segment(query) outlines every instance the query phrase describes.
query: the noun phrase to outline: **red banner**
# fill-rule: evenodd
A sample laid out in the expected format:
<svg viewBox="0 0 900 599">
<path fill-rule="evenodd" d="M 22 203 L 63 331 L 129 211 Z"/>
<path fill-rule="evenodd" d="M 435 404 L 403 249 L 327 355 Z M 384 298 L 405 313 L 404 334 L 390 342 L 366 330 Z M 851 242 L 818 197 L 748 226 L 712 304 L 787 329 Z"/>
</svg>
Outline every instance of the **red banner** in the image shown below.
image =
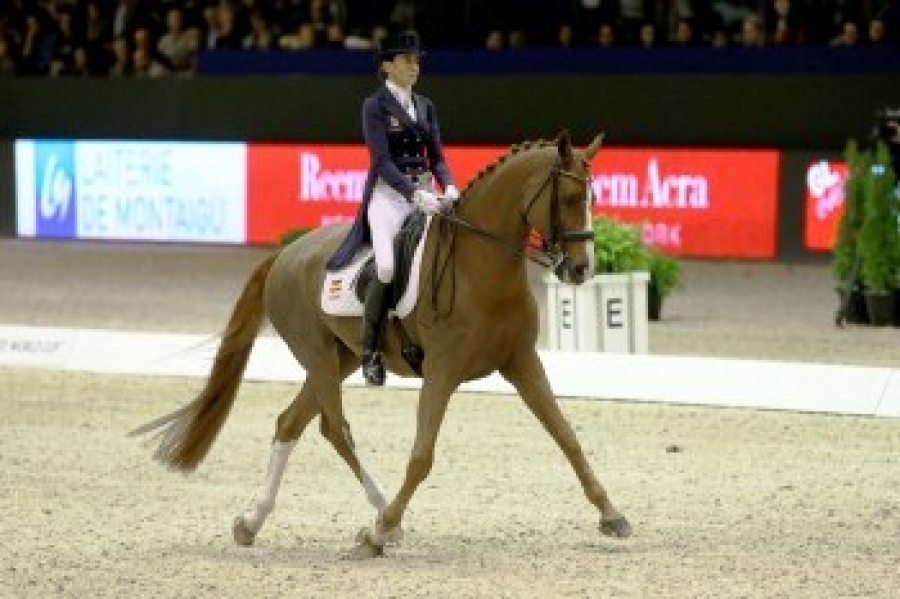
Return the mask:
<svg viewBox="0 0 900 599">
<path fill-rule="evenodd" d="M 253 243 L 268 243 L 276 241 L 289 229 L 298 227 L 313 228 L 334 222 L 352 220 L 355 216 L 362 198 L 369 162 L 368 152 L 365 146 L 248 144 L 247 201 L 247 241 Z M 447 158 L 456 179 L 461 183 L 468 181 L 483 167 L 495 160 L 506 149 L 493 148 L 450 148 L 446 150 Z"/>
<path fill-rule="evenodd" d="M 806 180 L 806 193 L 805 244 L 808 249 L 822 251 L 830 251 L 836 238 L 838 225 L 844 208 L 844 193 L 848 170 L 846 162 L 822 160 L 808 166 Z"/>
<path fill-rule="evenodd" d="M 626 222 L 642 223 L 644 240 L 672 254 L 703 257 L 775 258 L 778 168 L 779 154 L 775 151 L 661 150 L 602 150 L 593 164 L 595 213 L 609 215 Z"/>
<path fill-rule="evenodd" d="M 368 155 L 363 146 L 336 146 L 247 144 L 247 241 L 251 243 L 268 243 L 276 241 L 289 229 L 301 227 L 313 228 L 332 222 L 351 219 L 355 216 L 362 194 L 369 162 Z"/>
<path fill-rule="evenodd" d="M 773 258 L 775 254 L 778 152 L 774 151 L 644 150 L 604 149 L 594 161 L 592 172 L 596 214 L 608 214 L 625 221 L 643 223 L 645 240 L 674 254 L 710 257 Z M 315 227 L 334 221 L 354 219 L 362 196 L 369 159 L 365 146 L 266 145 L 248 144 L 248 242 L 267 243 L 275 241 L 292 227 Z M 451 147 L 446 150 L 448 163 L 458 182 L 463 185 L 509 149 L 505 147 Z"/>
</svg>

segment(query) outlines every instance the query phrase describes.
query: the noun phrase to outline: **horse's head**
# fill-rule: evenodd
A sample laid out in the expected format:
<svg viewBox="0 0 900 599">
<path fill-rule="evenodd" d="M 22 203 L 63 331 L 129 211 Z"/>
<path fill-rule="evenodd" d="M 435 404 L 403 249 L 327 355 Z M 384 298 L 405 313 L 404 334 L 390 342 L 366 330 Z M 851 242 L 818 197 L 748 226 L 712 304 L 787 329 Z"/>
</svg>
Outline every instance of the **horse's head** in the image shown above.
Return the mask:
<svg viewBox="0 0 900 599">
<path fill-rule="evenodd" d="M 557 151 L 550 173 L 530 200 L 526 212 L 526 220 L 544 237 L 544 249 L 553 258 L 555 275 L 565 283 L 580 284 L 593 275 L 594 239 L 592 227 L 592 198 L 590 172 L 590 163 L 602 144 L 602 134 L 598 135 L 584 151 L 574 150 L 567 131 L 563 131 L 556 141 Z"/>
</svg>

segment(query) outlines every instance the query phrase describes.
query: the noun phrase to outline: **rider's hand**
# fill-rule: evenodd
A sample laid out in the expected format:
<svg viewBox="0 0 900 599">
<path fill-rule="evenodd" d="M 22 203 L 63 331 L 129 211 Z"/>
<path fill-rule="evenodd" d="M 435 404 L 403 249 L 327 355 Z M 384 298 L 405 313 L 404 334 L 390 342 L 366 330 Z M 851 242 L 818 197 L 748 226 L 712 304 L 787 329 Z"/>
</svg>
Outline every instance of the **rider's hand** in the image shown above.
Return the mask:
<svg viewBox="0 0 900 599">
<path fill-rule="evenodd" d="M 444 191 L 444 198 L 454 201 L 458 199 L 460 195 L 458 188 L 454 185 L 448 185 Z"/>
<path fill-rule="evenodd" d="M 435 214 L 441 211 L 442 207 L 442 203 L 436 194 L 430 191 L 422 189 L 419 189 L 414 192 L 412 199 L 414 204 L 421 210 L 427 214 Z"/>
</svg>

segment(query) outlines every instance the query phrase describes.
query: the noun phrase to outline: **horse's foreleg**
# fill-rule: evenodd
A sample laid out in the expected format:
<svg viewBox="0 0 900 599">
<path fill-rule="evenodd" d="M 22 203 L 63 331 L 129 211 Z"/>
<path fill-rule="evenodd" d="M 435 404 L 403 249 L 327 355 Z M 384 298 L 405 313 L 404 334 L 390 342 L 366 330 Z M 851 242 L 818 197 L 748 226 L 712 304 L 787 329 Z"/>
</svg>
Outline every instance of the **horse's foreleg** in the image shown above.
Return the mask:
<svg viewBox="0 0 900 599">
<path fill-rule="evenodd" d="M 435 448 L 438 434 L 443 421 L 449 399 L 458 384 L 445 381 L 434 381 L 426 379 L 423 383 L 418 402 L 416 435 L 403 482 L 394 499 L 388 504 L 376 522 L 375 533 L 364 534 L 364 540 L 376 546 L 398 541 L 402 537 L 401 520 L 408 504 L 417 488 L 429 474 L 433 464 Z"/>
<path fill-rule="evenodd" d="M 526 351 L 516 356 L 501 370 L 501 374 L 515 387 L 528 407 L 554 439 L 569 461 L 581 483 L 588 500 L 601 511 L 600 529 L 605 535 L 622 538 L 631 535 L 631 529 L 626 519 L 615 509 L 602 485 L 598 481 L 573 430 L 562 413 L 554 396 L 542 364 L 536 351 Z"/>
<path fill-rule="evenodd" d="M 273 441 L 266 476 L 252 506 L 236 518 L 233 525 L 234 540 L 241 545 L 251 545 L 267 517 L 273 509 L 288 458 L 304 429 L 319 412 L 319 407 L 313 396 L 311 385 L 305 383 L 293 402 L 279 417 L 275 437 Z"/>
</svg>

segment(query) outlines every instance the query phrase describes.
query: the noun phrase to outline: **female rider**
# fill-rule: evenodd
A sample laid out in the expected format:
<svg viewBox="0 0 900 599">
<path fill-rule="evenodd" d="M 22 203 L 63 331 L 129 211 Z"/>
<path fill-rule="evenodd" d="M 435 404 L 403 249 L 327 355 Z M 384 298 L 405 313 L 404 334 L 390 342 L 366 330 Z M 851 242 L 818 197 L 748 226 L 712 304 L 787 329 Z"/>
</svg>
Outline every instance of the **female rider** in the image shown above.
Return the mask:
<svg viewBox="0 0 900 599">
<path fill-rule="evenodd" d="M 387 311 L 386 292 L 394 277 L 395 261 L 393 242 L 406 217 L 417 207 L 427 213 L 434 214 L 442 209 L 442 200 L 453 201 L 460 196 L 444 158 L 436 113 L 431 100 L 412 91 L 420 73 L 420 57 L 424 54 L 416 32 L 405 32 L 385 40 L 378 52 L 379 73 L 384 83 L 375 93 L 365 99 L 362 112 L 363 130 L 370 157 L 370 166 L 360 209 L 349 234 L 325 266 L 330 270 L 337 270 L 349 264 L 363 247 L 371 243 L 374 249 L 377 277 L 372 280 L 366 294 L 362 331 L 362 371 L 368 385 L 384 385 L 385 373 L 379 345 Z M 435 194 L 432 175 L 445 191 L 442 198 Z"/>
</svg>

